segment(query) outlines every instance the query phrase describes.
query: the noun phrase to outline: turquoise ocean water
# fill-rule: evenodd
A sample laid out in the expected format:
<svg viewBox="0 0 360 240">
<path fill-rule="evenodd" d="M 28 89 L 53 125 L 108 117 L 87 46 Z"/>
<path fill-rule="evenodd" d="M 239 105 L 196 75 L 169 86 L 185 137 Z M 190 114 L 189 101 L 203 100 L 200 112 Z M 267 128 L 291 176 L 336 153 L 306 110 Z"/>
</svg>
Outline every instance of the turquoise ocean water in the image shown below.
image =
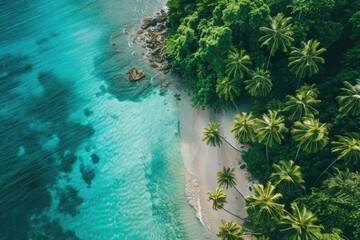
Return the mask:
<svg viewBox="0 0 360 240">
<path fill-rule="evenodd" d="M 0 239 L 182 239 L 207 239 L 205 231 L 195 216 L 195 212 L 187 203 L 184 192 L 185 184 L 185 170 L 180 150 L 176 102 L 171 91 L 160 97 L 158 84 L 165 76 L 156 77 L 156 72 L 148 68 L 148 63 L 142 54 L 144 50 L 132 40 L 143 17 L 153 14 L 165 6 L 166 0 L 16 0 L 12 1 L 0 0 L 0 184 Z M 146 82 L 129 84 L 125 73 L 133 66 L 143 67 L 149 75 Z M 124 27 L 130 31 L 128 35 L 123 33 Z"/>
</svg>

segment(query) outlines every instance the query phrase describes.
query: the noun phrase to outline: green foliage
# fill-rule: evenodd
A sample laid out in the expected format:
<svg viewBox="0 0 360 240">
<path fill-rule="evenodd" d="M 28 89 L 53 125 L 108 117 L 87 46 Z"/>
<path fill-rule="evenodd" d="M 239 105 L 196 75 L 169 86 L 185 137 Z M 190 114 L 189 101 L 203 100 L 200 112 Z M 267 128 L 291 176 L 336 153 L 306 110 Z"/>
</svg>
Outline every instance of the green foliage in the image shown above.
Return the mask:
<svg viewBox="0 0 360 240">
<path fill-rule="evenodd" d="M 254 30 L 259 28 L 260 26 L 265 25 L 265 21 L 267 20 L 270 11 L 268 5 L 262 0 L 242 0 L 238 1 L 230 1 L 227 7 L 223 12 L 223 18 L 224 25 L 234 28 L 235 26 L 239 26 L 241 31 L 245 33 L 250 31 L 250 29 Z"/>
<path fill-rule="evenodd" d="M 279 203 L 281 198 L 282 198 L 282 194 L 276 193 L 275 188 L 269 181 L 265 187 L 263 184 L 254 184 L 255 195 L 252 195 L 245 198 L 246 202 L 246 206 L 245 208 L 251 216 L 252 220 L 257 223 L 263 223 L 272 219 L 272 218 L 279 219 L 282 214 L 283 209 L 284 205 Z"/>
<path fill-rule="evenodd" d="M 217 174 L 217 178 L 219 186 L 224 186 L 227 190 L 229 186 L 232 187 L 236 186 L 236 181 L 234 172 L 234 168 L 227 168 L 223 167 L 223 170 L 218 172 Z"/>
<path fill-rule="evenodd" d="M 285 213 L 281 218 L 280 224 L 281 226 L 281 231 L 284 235 L 286 239 L 296 240 L 299 239 L 316 239 L 316 234 L 322 227 L 316 224 L 317 218 L 304 206 L 300 209 L 295 202 L 291 204 L 292 213 Z"/>
<path fill-rule="evenodd" d="M 232 32 L 230 28 L 226 27 L 212 26 L 208 26 L 201 29 L 201 33 L 199 41 L 199 48 L 197 52 L 195 57 L 198 58 L 202 62 L 207 63 L 209 70 L 214 70 L 215 72 L 219 72 L 223 70 L 223 60 L 229 51 L 232 43 Z"/>
<path fill-rule="evenodd" d="M 208 127 L 203 130 L 203 133 L 204 137 L 202 141 L 206 141 L 207 144 L 214 147 L 218 146 L 219 147 L 222 142 L 222 140 L 224 137 L 220 134 L 219 130 L 221 126 L 220 124 L 216 123 L 209 123 Z"/>
<path fill-rule="evenodd" d="M 240 114 L 238 114 L 234 116 L 234 120 L 232 124 L 231 132 L 234 133 L 234 136 L 236 140 L 242 143 L 244 143 L 252 141 L 255 137 L 255 132 L 254 128 L 255 124 L 256 124 L 251 112 L 249 113 L 243 112 Z"/>
<path fill-rule="evenodd" d="M 273 164 L 273 168 L 274 170 L 270 177 L 270 180 L 278 190 L 281 193 L 285 196 L 289 197 L 298 194 L 301 189 L 305 190 L 305 186 L 304 185 L 305 181 L 303 180 L 300 168 L 300 166 L 294 164 L 293 160 L 288 161 L 282 160 L 277 164 Z"/>
<path fill-rule="evenodd" d="M 355 85 L 351 85 L 348 81 L 344 81 L 343 85 L 344 83 L 345 88 L 341 88 L 342 92 L 343 95 L 337 97 L 337 99 L 340 105 L 339 111 L 351 115 L 360 115 L 360 79 L 357 79 Z"/>
<path fill-rule="evenodd" d="M 225 203 L 227 202 L 226 199 L 226 194 L 221 188 L 217 187 L 214 193 L 208 192 L 209 200 L 212 200 L 213 204 L 213 208 L 216 210 L 221 209 L 223 208 Z"/>
<path fill-rule="evenodd" d="M 357 40 L 355 39 L 359 39 L 360 35 L 360 11 L 357 11 L 355 14 L 354 13 L 350 19 L 350 23 L 351 23 L 353 28 L 352 35 L 351 34 L 352 39 Z"/>
<path fill-rule="evenodd" d="M 309 40 L 307 43 L 303 42 L 301 43 L 302 47 L 300 48 L 292 47 L 292 50 L 290 54 L 288 67 L 289 66 L 291 72 L 293 72 L 298 78 L 311 77 L 315 74 L 318 73 L 319 69 L 317 64 L 320 63 L 324 64 L 325 60 L 319 56 L 327 50 L 325 48 L 317 49 L 320 44 L 317 40 Z"/>
<path fill-rule="evenodd" d="M 346 240 L 339 235 L 343 232 L 340 230 L 335 229 L 332 233 L 319 233 L 321 232 L 315 233 L 315 235 L 317 240 Z"/>
<path fill-rule="evenodd" d="M 270 72 L 261 68 L 257 68 L 256 70 L 251 73 L 251 79 L 244 81 L 246 85 L 245 89 L 248 91 L 251 96 L 259 97 L 268 95 L 270 92 L 272 87 L 272 83 L 271 79 Z"/>
<path fill-rule="evenodd" d="M 252 64 L 251 60 L 249 55 L 247 55 L 245 50 L 241 50 L 240 53 L 236 47 L 229 52 L 228 58 L 226 61 L 226 71 L 225 71 L 228 77 L 236 79 L 243 79 L 245 74 L 249 72 L 249 68 Z"/>
<path fill-rule="evenodd" d="M 192 54 L 192 48 L 194 47 L 195 41 L 195 31 L 187 26 L 181 25 L 178 30 L 172 37 L 167 39 L 166 47 L 168 52 L 168 53 L 172 55 L 174 60 L 174 64 L 178 65 L 183 64 L 187 64 L 184 61 L 188 55 Z"/>
<path fill-rule="evenodd" d="M 340 39 L 343 33 L 344 28 L 342 24 L 341 23 L 329 20 L 323 20 L 313 24 L 313 30 L 312 30 L 314 37 L 315 37 L 321 42 L 323 46 L 327 48 L 331 46 L 331 44 L 332 44 Z"/>
<path fill-rule="evenodd" d="M 240 95 L 240 90 L 239 81 L 236 79 L 232 79 L 231 81 L 228 77 L 224 77 L 224 78 L 219 79 L 216 86 L 216 92 L 220 98 L 221 98 L 227 101 L 230 100 L 230 101 L 234 101 L 234 99 Z"/>
<path fill-rule="evenodd" d="M 306 18 L 307 17 L 318 17 L 325 12 L 331 12 L 333 9 L 335 5 L 335 0 L 292 0 L 292 4 L 291 5 L 292 9 L 292 13 L 299 14 L 299 18 L 302 17 Z"/>
<path fill-rule="evenodd" d="M 261 47 L 266 45 L 270 51 L 270 56 L 273 56 L 278 49 L 281 48 L 283 52 L 287 52 L 288 46 L 289 48 L 294 40 L 292 37 L 293 33 L 290 23 L 291 17 L 285 19 L 284 14 L 280 13 L 276 16 L 270 18 L 271 22 L 270 28 L 266 27 L 261 27 L 260 30 L 266 34 L 260 38 L 259 41 L 262 42 Z"/>
<path fill-rule="evenodd" d="M 282 196 L 280 193 L 276 193 L 275 188 L 269 181 L 266 186 L 259 184 L 254 184 L 255 194 L 251 196 L 245 197 L 246 205 L 245 209 L 247 210 L 248 214 L 247 220 L 256 228 L 263 234 L 268 235 L 268 233 L 273 232 L 276 227 L 276 223 L 277 223 L 282 215 L 284 210 L 284 205 L 280 203 Z"/>
<path fill-rule="evenodd" d="M 257 129 L 255 130 L 259 142 L 265 144 L 265 145 L 270 147 L 272 146 L 276 143 L 280 144 L 283 138 L 283 133 L 287 131 L 287 129 L 285 126 L 284 121 L 284 117 L 279 114 L 278 112 L 269 110 L 267 114 L 263 114 L 261 119 L 256 119 L 257 125 Z"/>
<path fill-rule="evenodd" d="M 264 150 L 271 155 L 271 162 L 278 166 L 272 177 L 277 189 L 284 194 L 283 200 L 286 204 L 295 197 L 289 193 L 297 190 L 281 190 L 281 177 L 291 178 L 288 170 L 300 165 L 307 189 L 311 189 L 316 178 L 326 179 L 327 175 L 320 175 L 334 164 L 341 169 L 348 167 L 352 170 L 359 169 L 359 139 L 358 135 L 360 118 L 358 102 L 358 82 L 360 78 L 360 0 L 275 0 L 271 1 L 259 0 L 169 0 L 167 5 L 170 30 L 166 45 L 175 71 L 181 75 L 183 81 L 193 94 L 192 98 L 194 106 L 201 109 L 210 108 L 217 112 L 226 110 L 243 100 L 252 102 L 251 111 L 255 116 L 262 116 L 254 122 L 252 114 L 241 113 L 234 118 L 232 131 L 238 141 L 250 143 L 250 147 L 242 156 L 251 175 L 262 183 L 267 182 L 273 169 L 266 159 Z M 325 229 L 312 231 L 312 237 L 324 240 L 345 238 L 352 239 L 360 238 L 359 221 L 359 189 L 354 180 L 340 182 L 338 178 L 336 184 L 342 188 L 330 189 L 335 187 L 316 189 L 308 196 L 302 191 L 303 197 L 295 201 L 301 203 L 314 213 Z M 266 222 L 257 222 L 254 207 L 244 224 L 252 231 L 259 232 L 272 239 L 292 239 L 296 235 L 297 229 L 280 232 L 279 222 L 273 219 Z M 224 139 L 217 127 L 211 136 L 209 131 L 204 139 L 209 145 L 218 146 Z M 285 206 L 291 213 L 292 229 L 299 223 L 294 215 L 300 216 L 305 208 L 299 207 L 291 212 L 290 206 Z M 297 149 L 303 150 L 294 164 L 287 168 L 281 160 L 286 159 L 294 159 Z M 300 80 L 309 83 L 311 76 L 318 85 L 303 85 L 294 93 L 296 82 L 300 87 Z M 271 74 L 262 68 L 268 60 Z M 285 125 L 294 125 L 290 133 L 287 133 Z M 269 57 L 261 47 L 268 47 Z"/>
<path fill-rule="evenodd" d="M 270 175 L 272 170 L 270 165 L 267 163 L 266 158 L 264 152 L 264 147 L 259 144 L 255 144 L 251 145 L 248 151 L 242 154 L 242 158 L 247 165 L 247 169 L 251 174 L 254 178 L 258 179 L 261 183 L 266 183 Z"/>
<path fill-rule="evenodd" d="M 360 175 L 356 172 L 350 172 L 344 173 L 340 171 L 335 176 L 324 182 L 322 189 L 314 189 L 310 195 L 297 200 L 307 205 L 311 211 L 317 215 L 320 223 L 324 226 L 327 231 L 331 231 L 331 229 L 341 229 L 346 237 L 349 239 L 360 239 L 360 227 L 359 223 L 360 209 Z"/>
<path fill-rule="evenodd" d="M 303 117 L 308 116 L 314 116 L 319 114 L 319 112 L 313 107 L 321 101 L 316 99 L 315 99 L 317 95 L 317 89 L 313 86 L 315 85 L 308 86 L 310 85 L 305 85 L 296 91 L 296 92 L 295 96 L 291 95 L 287 95 L 285 105 L 287 106 L 282 110 L 287 113 L 290 114 L 287 118 L 291 121 L 301 120 Z"/>
<path fill-rule="evenodd" d="M 293 139 L 297 142 L 297 146 L 304 151 L 308 153 L 315 153 L 323 149 L 327 145 L 329 141 L 328 134 L 329 129 L 329 125 L 325 123 L 320 123 L 319 120 L 311 118 L 304 118 L 303 122 L 295 122 L 293 127 L 291 131 Z"/>
<path fill-rule="evenodd" d="M 228 221 L 222 220 L 221 221 L 222 226 L 219 226 L 219 231 L 216 235 L 222 239 L 223 240 L 243 240 L 243 236 L 242 238 L 241 235 L 243 232 L 242 228 L 236 223 L 232 221 L 226 222 Z"/>
<path fill-rule="evenodd" d="M 359 164 L 360 162 L 360 134 L 358 133 L 349 133 L 345 136 L 336 136 L 338 141 L 334 141 L 331 143 L 335 146 L 332 148 L 332 152 L 339 152 L 340 154 L 337 159 L 339 160 L 343 158 L 345 159 L 347 164 L 350 162 L 355 165 Z"/>
</svg>

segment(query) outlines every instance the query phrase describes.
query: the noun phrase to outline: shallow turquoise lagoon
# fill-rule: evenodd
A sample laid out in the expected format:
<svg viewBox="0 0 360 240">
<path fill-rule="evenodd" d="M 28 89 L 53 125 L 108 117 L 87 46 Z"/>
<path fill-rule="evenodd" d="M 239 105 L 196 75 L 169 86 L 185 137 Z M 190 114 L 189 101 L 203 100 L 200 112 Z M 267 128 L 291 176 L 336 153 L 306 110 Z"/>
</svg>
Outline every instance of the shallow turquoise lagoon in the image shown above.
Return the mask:
<svg viewBox="0 0 360 240">
<path fill-rule="evenodd" d="M 142 18 L 153 14 L 165 6 L 165 0 L 81 0 L 77 1 L 63 0 L 16 0 L 12 1 L 0 1 L 0 149 L 0 239 L 206 239 L 205 231 L 195 216 L 195 212 L 187 203 L 184 192 L 186 175 L 181 154 L 178 127 L 178 113 L 172 92 L 160 96 L 158 83 L 166 77 L 156 77 L 156 72 L 148 68 L 148 63 L 142 54 L 144 50 L 133 41 Z M 146 81 L 136 84 L 127 83 L 126 72 L 133 66 L 144 68 L 152 85 Z M 124 28 L 128 29 L 129 34 L 124 34 Z"/>
</svg>

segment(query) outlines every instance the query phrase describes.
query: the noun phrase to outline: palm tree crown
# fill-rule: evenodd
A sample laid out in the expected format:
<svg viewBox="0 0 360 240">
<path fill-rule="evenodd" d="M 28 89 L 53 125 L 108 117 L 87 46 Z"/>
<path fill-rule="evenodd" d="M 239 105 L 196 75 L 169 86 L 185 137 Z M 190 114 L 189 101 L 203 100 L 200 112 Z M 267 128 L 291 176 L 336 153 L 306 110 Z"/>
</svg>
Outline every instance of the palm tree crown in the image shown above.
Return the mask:
<svg viewBox="0 0 360 240">
<path fill-rule="evenodd" d="M 317 95 L 317 89 L 315 88 L 308 88 L 312 86 L 305 85 L 296 91 L 297 92 L 295 96 L 289 95 L 288 94 L 286 98 L 287 100 L 285 104 L 286 106 L 283 110 L 284 112 L 288 112 L 290 113 L 289 117 L 288 117 L 290 121 L 299 120 L 303 117 L 307 116 L 311 116 L 318 115 L 319 113 L 313 106 L 322 101 L 315 99 Z"/>
<path fill-rule="evenodd" d="M 257 127 L 258 127 L 255 132 L 257 133 L 258 140 L 259 142 L 271 147 L 274 143 L 278 143 L 280 144 L 283 138 L 283 132 L 286 132 L 287 130 L 284 123 L 284 117 L 280 115 L 277 111 L 273 111 L 269 110 L 267 114 L 263 114 L 262 118 L 261 119 L 257 119 Z"/>
<path fill-rule="evenodd" d="M 230 52 L 226 61 L 226 73 L 228 77 L 235 79 L 242 79 L 247 72 L 249 72 L 249 68 L 252 64 L 251 60 L 249 55 L 247 55 L 245 50 L 241 50 L 240 53 L 237 48 L 233 48 Z"/>
<path fill-rule="evenodd" d="M 217 178 L 218 180 L 219 186 L 223 186 L 227 189 L 229 186 L 232 187 L 236 186 L 236 181 L 234 172 L 234 168 L 227 168 L 223 167 L 223 170 L 218 172 L 217 174 Z"/>
<path fill-rule="evenodd" d="M 292 214 L 288 213 L 281 217 L 280 225 L 282 226 L 281 232 L 283 232 L 286 237 L 285 239 L 294 240 L 308 240 L 317 239 L 315 234 L 322 228 L 320 225 L 316 225 L 317 218 L 304 206 L 300 210 L 297 204 L 295 202 L 291 204 Z"/>
<path fill-rule="evenodd" d="M 240 142 L 244 143 L 252 141 L 255 137 L 255 133 L 254 128 L 255 124 L 256 124 L 251 112 L 249 113 L 243 112 L 240 114 L 238 114 L 234 116 L 234 120 L 232 124 L 231 132 L 234 133 L 235 139 Z"/>
<path fill-rule="evenodd" d="M 221 126 L 220 124 L 216 123 L 209 123 L 208 127 L 204 129 L 203 133 L 204 137 L 202 140 L 202 141 L 206 141 L 207 144 L 214 147 L 218 146 L 222 143 L 222 139 L 225 138 L 220 134 L 219 130 Z"/>
<path fill-rule="evenodd" d="M 226 101 L 229 100 L 234 101 L 235 98 L 240 95 L 240 87 L 238 81 L 239 80 L 234 79 L 230 80 L 229 78 L 225 77 L 221 79 L 220 79 L 217 84 L 216 87 L 216 92 L 220 98 L 222 98 L 226 100 Z"/>
<path fill-rule="evenodd" d="M 246 85 L 245 89 L 248 91 L 251 96 L 256 96 L 256 97 L 260 96 L 264 96 L 268 95 L 272 88 L 272 83 L 271 79 L 270 72 L 261 68 L 257 68 L 256 70 L 251 73 L 251 79 L 249 80 L 243 81 Z"/>
<path fill-rule="evenodd" d="M 300 166 L 294 164 L 293 160 L 288 161 L 282 160 L 277 164 L 273 164 L 274 172 L 270 175 L 270 180 L 282 194 L 286 195 L 285 196 L 294 194 L 295 193 L 300 189 L 305 189 L 304 185 L 305 181 L 303 180 L 302 175 L 300 170 Z"/>
<path fill-rule="evenodd" d="M 242 228 L 236 223 L 232 221 L 226 222 L 228 221 L 222 220 L 221 221 L 222 225 L 220 226 L 219 227 L 219 231 L 216 235 L 222 239 L 223 240 L 242 240 L 244 239 L 240 236 L 243 232 Z"/>
<path fill-rule="evenodd" d="M 317 63 L 325 63 L 325 60 L 319 56 L 327 50 L 325 48 L 317 49 L 320 43 L 316 40 L 310 40 L 307 43 L 303 42 L 301 43 L 302 47 L 300 48 L 292 47 L 292 50 L 290 54 L 288 67 L 290 67 L 290 71 L 295 73 L 296 76 L 300 79 L 306 77 L 306 76 L 311 77 L 319 71 Z"/>
<path fill-rule="evenodd" d="M 351 178 L 352 173 L 350 172 L 348 168 L 344 171 L 342 171 L 337 168 L 335 168 L 336 172 L 336 174 L 330 178 L 325 180 L 323 183 L 322 188 L 325 189 L 326 189 L 334 193 L 335 193 L 341 190 L 346 186 L 348 182 Z"/>
<path fill-rule="evenodd" d="M 273 217 L 278 218 L 280 217 L 283 211 L 284 205 L 277 202 L 282 198 L 282 194 L 278 193 L 275 193 L 275 187 L 269 181 L 266 187 L 261 184 L 255 184 L 254 187 L 255 191 L 255 195 L 246 197 L 246 206 L 245 208 L 251 215 L 254 221 L 259 222 L 265 222 Z"/>
<path fill-rule="evenodd" d="M 325 123 L 320 123 L 318 119 L 309 118 L 305 118 L 302 122 L 299 121 L 295 122 L 293 127 L 291 131 L 293 138 L 297 143 L 297 146 L 303 150 L 308 153 L 315 153 L 320 150 L 324 148 L 328 143 L 329 139 L 327 136 L 328 135 L 329 125 Z"/>
<path fill-rule="evenodd" d="M 285 18 L 283 14 L 280 13 L 274 17 L 270 17 L 271 23 L 270 28 L 266 27 L 261 27 L 260 30 L 266 34 L 264 36 L 260 37 L 259 41 L 262 42 L 261 47 L 267 45 L 270 52 L 270 56 L 273 56 L 280 47 L 285 53 L 287 50 L 287 48 L 291 46 L 291 44 L 294 40 L 292 37 L 293 33 L 292 28 L 290 23 L 291 17 Z"/>
<path fill-rule="evenodd" d="M 340 154 L 337 159 L 339 160 L 343 158 L 347 161 L 347 162 L 352 161 L 356 164 L 360 159 L 360 134 L 358 133 L 349 133 L 345 136 L 335 136 L 339 139 L 338 140 L 331 143 L 335 146 L 332 148 L 332 152 L 340 152 Z"/>
<path fill-rule="evenodd" d="M 244 197 L 244 196 L 236 187 L 237 184 L 234 172 L 235 169 L 233 168 L 227 168 L 223 167 L 223 170 L 218 172 L 217 174 L 217 178 L 219 186 L 224 186 L 227 190 L 229 186 L 234 188 L 241 196 L 243 199 Z"/>
<path fill-rule="evenodd" d="M 351 85 L 349 82 L 345 81 L 343 83 L 345 86 L 345 88 L 341 88 L 342 91 L 344 95 L 338 96 L 337 99 L 340 105 L 339 111 L 340 111 L 346 114 L 353 115 L 360 115 L 360 79 L 357 79 L 355 85 Z"/>
<path fill-rule="evenodd" d="M 215 190 L 215 192 L 213 193 L 208 192 L 209 199 L 213 201 L 213 207 L 215 210 L 219 209 L 223 209 L 224 205 L 227 201 L 226 200 L 226 194 L 221 188 L 217 187 Z"/>
</svg>

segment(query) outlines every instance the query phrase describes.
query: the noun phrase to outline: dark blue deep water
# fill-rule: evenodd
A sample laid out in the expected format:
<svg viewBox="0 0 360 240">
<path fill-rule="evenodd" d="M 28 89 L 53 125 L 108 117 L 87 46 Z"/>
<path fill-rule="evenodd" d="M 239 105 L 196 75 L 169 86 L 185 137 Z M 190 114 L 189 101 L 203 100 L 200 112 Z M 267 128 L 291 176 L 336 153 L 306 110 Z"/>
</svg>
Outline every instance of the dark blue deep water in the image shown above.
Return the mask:
<svg viewBox="0 0 360 240">
<path fill-rule="evenodd" d="M 145 16 L 152 15 L 166 5 L 164 0 L 0 0 L 0 187 L 0 239 L 205 239 L 204 230 L 196 218 L 193 210 L 188 206 L 184 192 L 185 172 L 179 145 L 177 108 L 171 93 L 160 96 L 158 83 L 167 76 L 156 77 L 156 73 L 148 68 L 147 60 L 142 55 L 144 50 L 135 42 L 137 29 Z M 131 84 L 127 81 L 126 73 L 132 66 L 139 66 L 145 69 L 150 77 L 142 83 Z M 130 31 L 128 35 L 123 33 L 124 27 Z"/>
</svg>

